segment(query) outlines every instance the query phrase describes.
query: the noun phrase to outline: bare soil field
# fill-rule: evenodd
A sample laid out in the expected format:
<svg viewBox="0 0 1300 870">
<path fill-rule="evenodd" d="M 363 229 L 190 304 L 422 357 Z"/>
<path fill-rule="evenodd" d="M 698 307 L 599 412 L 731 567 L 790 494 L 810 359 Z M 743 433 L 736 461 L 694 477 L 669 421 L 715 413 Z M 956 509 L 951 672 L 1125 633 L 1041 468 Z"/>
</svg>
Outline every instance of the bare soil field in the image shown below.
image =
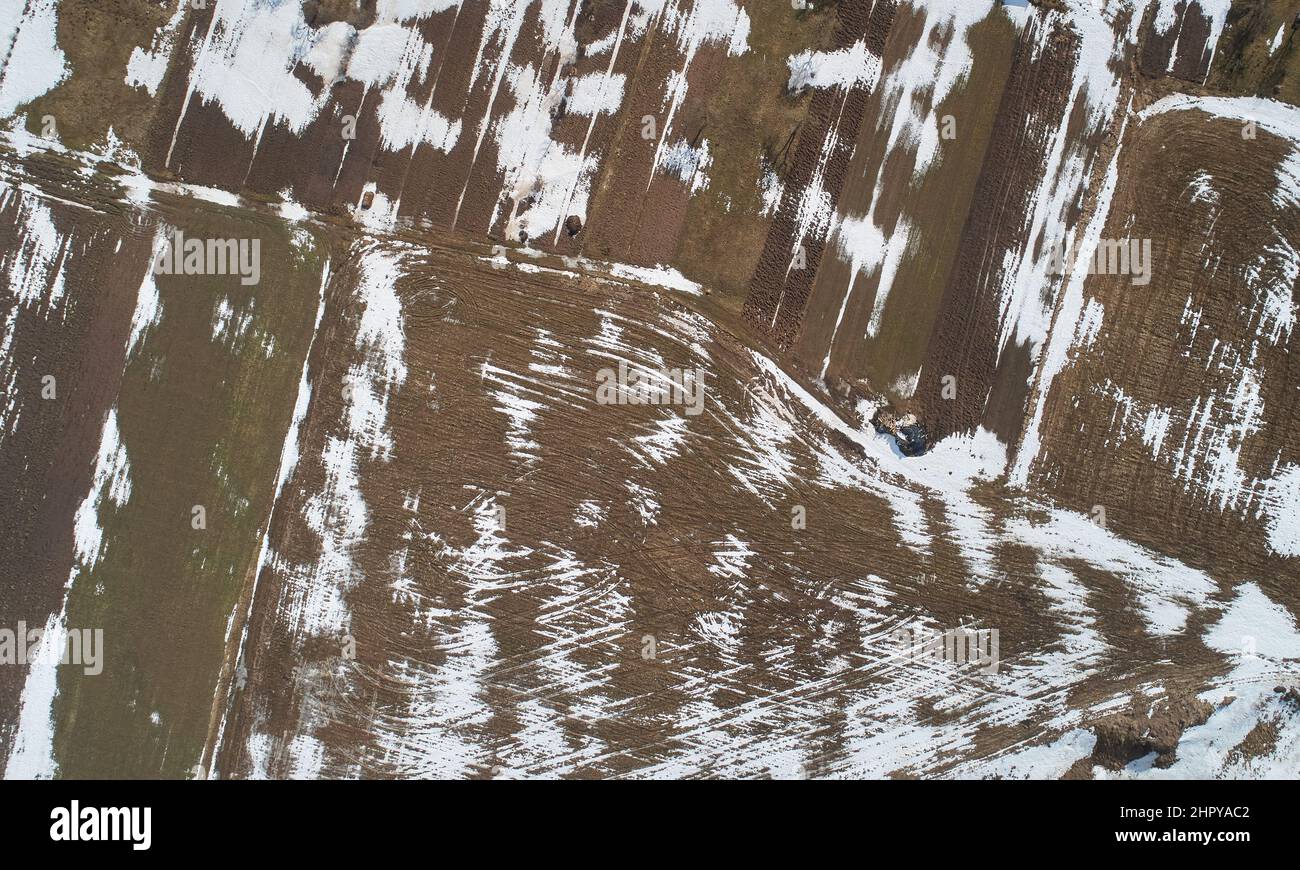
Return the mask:
<svg viewBox="0 0 1300 870">
<path fill-rule="evenodd" d="M 917 376 L 928 362 L 937 364 L 940 354 L 931 350 L 930 341 L 969 214 L 987 214 L 989 198 L 975 199 L 1016 40 L 1012 21 L 991 16 L 966 35 L 927 19 L 925 11 L 904 7 L 890 32 L 883 59 L 885 71 L 897 68 L 930 46 L 941 59 L 959 50 L 952 42 L 969 40 L 972 56 L 970 78 L 951 93 L 935 95 L 933 80 L 919 83 L 920 94 L 911 89 L 871 94 L 866 117 L 880 120 L 863 126 L 838 209 L 852 220 L 872 220 L 885 239 L 898 232 L 907 239 L 902 251 L 879 260 L 846 255 L 852 248 L 847 229 L 819 271 L 797 351 L 828 383 L 864 381 L 904 404 L 917 390 Z M 915 105 L 919 97 L 929 103 L 931 117 L 921 120 L 939 134 L 945 118 L 951 119 L 953 137 L 941 141 L 934 168 L 917 167 L 919 143 L 910 141 L 891 119 Z M 936 47 L 931 41 L 931 32 L 941 41 Z"/>
<path fill-rule="evenodd" d="M 1270 478 L 1297 461 L 1300 442 L 1291 421 L 1300 413 L 1295 386 L 1299 376 L 1289 334 L 1261 302 L 1261 283 L 1277 279 L 1268 251 L 1296 244 L 1300 226 L 1293 204 L 1275 199 L 1276 166 L 1294 152 L 1290 145 L 1263 131 L 1254 141 L 1242 140 L 1240 123 L 1187 111 L 1157 114 L 1130 131 L 1122 146 L 1110 231 L 1156 240 L 1152 283 L 1136 286 L 1129 276 L 1094 275 L 1084 292 L 1105 310 L 1105 326 L 1053 385 L 1046 412 L 1050 430 L 1038 471 L 1042 488 L 1082 511 L 1105 504 L 1109 521 L 1129 538 L 1174 551 L 1218 574 L 1259 577 L 1271 589 L 1291 588 L 1295 571 L 1267 547 L 1266 503 Z M 1250 159 L 1221 160 L 1209 155 L 1249 150 Z"/>
<path fill-rule="evenodd" d="M 6 508 L 4 621 L 38 627 L 57 617 L 68 627 L 94 626 L 104 631 L 102 674 L 59 668 L 55 715 L 62 724 L 51 749 L 64 776 L 190 776 L 206 737 L 227 620 L 256 552 L 257 531 L 272 498 L 279 444 L 263 436 L 287 426 L 319 284 L 320 256 L 310 235 L 293 233 L 280 219 L 201 205 L 191 198 L 162 195 L 146 209 L 123 208 L 115 176 L 101 173 L 72 201 L 59 173 L 36 174 L 30 166 L 62 159 L 33 157 L 21 175 L 40 183 L 6 186 L 7 277 L 23 281 L 23 294 L 9 301 L 8 360 L 27 362 L 7 367 L 11 405 L 0 455 L 17 487 Z M 265 247 L 265 274 L 259 291 L 241 285 L 239 276 L 151 275 L 151 267 L 162 243 L 176 230 L 192 238 L 256 237 Z M 24 707 L 17 702 L 20 685 L 6 679 L 6 733 L 13 734 Z M 203 528 L 194 528 L 196 506 L 203 509 Z M 6 175 L 21 168 L 7 155 Z"/>
</svg>

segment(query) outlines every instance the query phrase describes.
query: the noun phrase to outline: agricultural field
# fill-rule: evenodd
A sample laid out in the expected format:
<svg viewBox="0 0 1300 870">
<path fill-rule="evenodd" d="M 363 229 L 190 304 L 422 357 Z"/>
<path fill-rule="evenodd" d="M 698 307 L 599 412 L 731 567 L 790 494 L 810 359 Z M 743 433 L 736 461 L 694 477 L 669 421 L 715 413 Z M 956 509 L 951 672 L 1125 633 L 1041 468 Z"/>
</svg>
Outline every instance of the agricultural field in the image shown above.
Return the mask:
<svg viewBox="0 0 1300 870">
<path fill-rule="evenodd" d="M 1300 0 L 0 0 L 0 511 L 0 767 L 6 779 L 1283 779 L 1300 777 L 1300 358 L 1294 353 L 1300 252 Z"/>
</svg>

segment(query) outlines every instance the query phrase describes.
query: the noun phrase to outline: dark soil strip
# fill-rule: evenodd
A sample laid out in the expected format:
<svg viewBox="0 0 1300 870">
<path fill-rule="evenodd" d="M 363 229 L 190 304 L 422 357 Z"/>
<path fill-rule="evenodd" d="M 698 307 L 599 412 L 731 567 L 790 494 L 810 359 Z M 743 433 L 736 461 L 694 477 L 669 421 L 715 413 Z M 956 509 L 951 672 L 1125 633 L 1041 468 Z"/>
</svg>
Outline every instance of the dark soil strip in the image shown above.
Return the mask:
<svg viewBox="0 0 1300 870">
<path fill-rule="evenodd" d="M 1073 32 L 1060 26 L 1049 39 L 1023 38 L 1018 44 L 967 224 L 959 245 L 957 259 L 930 343 L 930 350 L 916 394 L 917 412 L 934 438 L 974 429 L 984 420 L 985 408 L 998 371 L 1002 264 L 1006 250 L 1019 250 L 1035 240 L 1026 239 L 1028 210 L 1046 161 L 1052 135 L 1067 105 L 1079 43 Z M 944 398 L 944 376 L 956 376 L 956 398 Z M 1023 416 L 1024 394 L 1013 416 Z M 1042 41 L 1046 47 L 1035 60 L 1035 47 Z"/>
<path fill-rule="evenodd" d="M 823 185 L 835 202 L 846 181 L 847 169 L 870 96 L 865 86 L 848 89 L 819 89 L 814 93 L 808 119 L 800 136 L 790 174 L 785 181 L 786 192 L 771 227 L 744 308 L 744 317 L 757 329 L 773 338 L 781 348 L 789 348 L 799 334 L 805 310 L 825 247 L 825 238 L 819 235 L 801 239 L 795 239 L 799 193 L 807 189 L 816 174 L 826 140 L 834 134 L 838 138 L 824 170 Z M 839 5 L 834 49 L 846 48 L 865 38 L 868 50 L 881 54 L 898 4 L 892 0 L 881 0 L 873 4 L 864 1 Z M 791 255 L 798 244 L 803 244 L 802 268 L 792 268 Z"/>
</svg>

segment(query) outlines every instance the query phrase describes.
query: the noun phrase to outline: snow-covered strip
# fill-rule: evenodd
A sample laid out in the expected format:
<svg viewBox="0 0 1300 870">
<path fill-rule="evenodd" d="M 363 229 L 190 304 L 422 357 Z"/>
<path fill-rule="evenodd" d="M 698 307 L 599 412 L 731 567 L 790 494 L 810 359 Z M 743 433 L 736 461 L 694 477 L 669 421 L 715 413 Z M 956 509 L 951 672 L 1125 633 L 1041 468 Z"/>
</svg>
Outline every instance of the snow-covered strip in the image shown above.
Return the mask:
<svg viewBox="0 0 1300 870">
<path fill-rule="evenodd" d="M 628 369 L 639 369 L 643 374 L 687 385 L 689 376 L 692 390 L 699 389 L 689 400 L 698 403 L 688 408 L 665 408 L 648 423 L 636 427 L 645 431 L 624 442 L 624 448 L 640 467 L 652 469 L 681 454 L 690 433 L 690 422 L 705 408 L 707 385 L 712 373 L 707 367 L 709 355 L 701 343 L 712 339 L 706 331 L 697 332 L 697 324 L 679 320 L 670 322 L 665 326 L 651 326 L 651 331 L 674 343 L 689 354 L 689 360 L 674 359 L 670 368 L 681 370 L 680 376 L 664 372 L 664 357 L 653 348 L 636 354 L 623 339 L 623 328 L 618 324 L 623 323 L 645 331 L 645 325 L 607 311 L 602 311 L 601 336 L 590 343 L 596 358 L 617 360 L 628 363 Z"/>
<path fill-rule="evenodd" d="M 771 508 L 776 509 L 784 497 L 793 491 L 800 480 L 796 468 L 793 450 L 799 443 L 796 423 L 782 404 L 766 393 L 761 385 L 751 385 L 747 392 L 749 399 L 743 408 L 733 410 L 726 402 L 714 410 L 714 417 L 723 424 L 740 449 L 734 460 L 728 461 L 727 470 L 739 486 Z"/>
<path fill-rule="evenodd" d="M 57 44 L 56 33 L 58 25 L 58 0 L 5 0 L 0 6 L 0 113 L 0 120 L 12 116 L 17 109 L 50 91 L 70 74 L 66 56 Z"/>
<path fill-rule="evenodd" d="M 775 214 L 779 206 L 784 193 L 784 185 L 778 175 L 772 168 L 765 166 L 760 181 L 760 193 L 762 204 L 760 213 L 765 216 Z"/>
<path fill-rule="evenodd" d="M 1300 149 L 1300 108 L 1274 100 L 1255 97 L 1222 97 L 1173 94 L 1160 99 L 1140 111 L 1137 116 L 1142 121 L 1159 114 L 1175 111 L 1186 111 L 1197 110 L 1212 116 L 1239 122 L 1243 124 L 1253 122 L 1266 131 L 1288 140 Z"/>
<path fill-rule="evenodd" d="M 533 438 L 532 428 L 540 413 L 549 410 L 581 410 L 589 404 L 591 384 L 570 369 L 568 356 L 547 330 L 537 328 L 530 356 L 532 360 L 524 371 L 515 371 L 492 363 L 490 358 L 484 360 L 480 368 L 480 378 L 495 403 L 495 410 L 505 416 L 507 423 L 506 442 L 512 456 L 525 462 L 534 462 L 540 458 L 541 445 Z"/>
<path fill-rule="evenodd" d="M 661 162 L 663 170 L 684 182 L 692 194 L 707 188 L 709 184 L 708 170 L 712 163 L 708 140 L 701 140 L 698 146 L 693 147 L 684 140 L 679 140 L 665 150 Z"/>
<path fill-rule="evenodd" d="M 425 19 L 434 14 L 454 8 L 459 5 L 459 0 L 378 0 L 376 12 L 376 22 L 406 23 Z"/>
<path fill-rule="evenodd" d="M 39 152 L 56 153 L 77 161 L 84 176 L 94 175 L 100 164 L 106 160 L 117 165 L 111 180 L 122 189 L 121 203 L 147 210 L 158 199 L 160 194 L 190 199 L 217 206 L 247 210 L 257 208 L 260 204 L 241 198 L 238 194 L 212 187 L 182 182 L 170 182 L 153 180 L 141 170 L 138 156 L 123 147 L 110 128 L 105 141 L 86 152 L 69 150 L 58 143 L 20 130 L 0 130 L 0 139 L 22 157 Z M 312 218 L 312 212 L 292 199 L 289 190 L 280 192 L 280 202 L 274 206 L 274 211 L 285 220 L 297 223 L 306 222 Z M 45 189 L 22 183 L 14 188 L 0 181 L 0 196 L 9 196 L 15 191 L 32 194 L 47 201 L 84 209 L 89 207 L 75 201 L 62 199 Z"/>
<path fill-rule="evenodd" d="M 1160 34 L 1166 33 L 1178 22 L 1179 12 L 1178 7 L 1179 3 L 1186 5 L 1187 0 L 1155 0 L 1157 6 L 1153 20 L 1153 29 Z"/>
<path fill-rule="evenodd" d="M 779 636 L 763 641 L 761 669 L 729 657 L 731 630 L 737 628 L 731 609 L 703 614 L 692 626 L 697 642 L 673 657 L 686 678 L 681 691 L 691 696 L 675 720 L 671 756 L 635 775 L 656 777 L 685 776 L 703 771 L 729 776 L 885 776 L 898 771 L 925 771 L 972 747 L 972 735 L 988 722 L 1013 723 L 1051 702 L 1073 679 L 1054 662 L 1035 663 L 1004 675 L 984 675 L 942 665 L 908 661 L 893 636 L 899 623 L 882 615 L 890 606 L 888 583 L 873 575 L 850 584 L 832 602 L 842 608 L 842 617 L 830 620 L 814 644 L 844 642 L 846 627 L 860 642 L 859 650 L 822 660 L 808 671 L 794 654 L 794 642 Z M 799 676 L 736 703 L 715 703 L 715 689 L 733 684 L 750 690 L 790 667 Z M 844 724 L 831 746 L 820 749 L 811 734 L 832 709 L 844 713 Z M 722 668 L 694 666 L 701 645 L 722 663 Z M 737 577 L 733 592 L 722 599 L 743 605 L 750 592 Z M 923 712 L 937 709 L 957 714 L 942 724 Z M 920 617 L 906 624 L 922 627 L 929 621 Z"/>
<path fill-rule="evenodd" d="M 588 275 L 603 281 L 611 281 L 621 284 L 635 282 L 659 288 L 699 296 L 705 292 L 702 285 L 687 278 L 677 269 L 662 264 L 650 267 L 588 259 L 584 257 L 564 257 L 563 262 L 568 268 L 557 268 L 512 260 L 506 253 L 506 248 L 498 246 L 496 255 L 478 258 L 498 269 L 511 268 L 530 274 L 544 274 L 576 279 Z M 544 253 L 532 248 L 511 249 L 528 257 L 541 257 Z"/>
<path fill-rule="evenodd" d="M 1260 510 L 1266 518 L 1267 541 L 1271 549 L 1280 556 L 1300 557 L 1300 465 L 1289 464 L 1274 477 L 1266 482 Z"/>
<path fill-rule="evenodd" d="M 960 778 L 1036 780 L 1060 778 L 1078 761 L 1091 755 L 1098 739 L 1092 732 L 1084 729 L 1074 729 L 1048 743 L 1025 747 L 998 756 L 988 761 L 971 765 L 963 765 L 954 776 Z"/>
<path fill-rule="evenodd" d="M 607 513 L 606 509 L 596 501 L 590 500 L 585 500 L 578 505 L 574 513 L 574 524 L 583 528 L 598 528 L 606 517 Z"/>
<path fill-rule="evenodd" d="M 838 87 L 848 89 L 859 86 L 874 87 L 880 78 L 881 70 L 881 58 L 866 48 L 865 41 L 860 40 L 851 46 L 833 51 L 805 51 L 786 59 L 790 72 L 788 87 L 792 92 L 798 92 L 810 87 L 815 88 Z"/>
<path fill-rule="evenodd" d="M 889 297 L 894 280 L 911 239 L 911 225 L 905 216 L 900 215 L 892 233 L 887 238 L 876 222 L 875 210 L 880 200 L 883 177 L 878 177 L 877 185 L 868 214 L 860 217 L 849 216 L 836 220 L 832 233 L 838 253 L 850 262 L 850 277 L 841 302 L 821 370 L 821 377 L 826 376 L 837 336 L 859 275 L 878 274 L 878 283 L 865 335 L 873 339 L 878 333 L 882 322 L 884 307 Z"/>
<path fill-rule="evenodd" d="M 387 0 L 378 7 L 375 23 L 360 31 L 342 21 L 314 29 L 306 24 L 301 3 L 266 3 L 261 0 L 219 0 L 193 58 L 185 98 L 166 161 L 170 163 L 177 136 L 195 99 L 217 105 L 240 131 L 258 143 L 268 124 L 282 124 L 295 133 L 301 133 L 320 113 L 330 98 L 332 84 L 346 78 L 364 83 L 367 92 L 380 91 L 376 115 L 381 125 L 381 140 L 390 151 L 421 142 L 447 151 L 459 137 L 459 125 L 426 106 L 415 105 L 406 94 L 413 78 L 423 82 L 429 74 L 434 48 L 426 43 L 411 21 L 455 7 L 455 0 Z M 127 79 L 147 86 L 158 78 L 155 53 L 132 58 L 134 66 Z M 308 67 L 326 83 L 317 94 L 294 73 L 300 64 Z"/>
<path fill-rule="evenodd" d="M 598 115 L 616 113 L 621 106 L 626 84 L 626 75 L 609 72 L 605 74 L 591 73 L 573 79 L 570 92 L 567 98 L 566 110 L 571 113 L 593 118 Z"/>
<path fill-rule="evenodd" d="M 599 309 L 595 312 L 600 319 L 598 333 L 584 341 L 589 349 L 588 353 L 599 359 L 607 359 L 612 362 L 626 362 L 629 367 L 645 370 L 662 370 L 666 365 L 663 356 L 656 348 L 639 345 L 625 337 L 625 323 L 634 326 L 628 320 L 608 310 Z"/>
<path fill-rule="evenodd" d="M 351 365 L 343 390 L 345 431 L 327 438 L 322 457 L 326 478 L 325 487 L 310 497 L 303 511 L 309 526 L 320 535 L 323 549 L 312 578 L 286 617 L 302 637 L 339 631 L 350 619 L 343 597 L 344 592 L 361 579 L 350 551 L 364 533 L 369 512 L 360 490 L 360 467 L 364 460 L 386 460 L 394 447 L 387 426 L 387 410 L 390 393 L 405 381 L 403 313 L 394 285 L 398 274 L 398 256 L 390 252 L 372 247 L 361 254 L 356 296 L 361 305 L 356 340 L 357 360 Z"/>
<path fill-rule="evenodd" d="M 307 221 L 312 213 L 304 206 L 294 200 L 290 192 L 286 189 L 280 192 L 281 203 L 276 207 L 281 218 L 292 223 L 301 223 Z"/>
<path fill-rule="evenodd" d="M 387 679 L 396 683 L 403 695 L 388 721 L 380 721 L 377 739 L 382 767 L 407 777 L 459 777 L 473 772 L 485 753 L 474 734 L 493 714 L 482 689 L 499 653 L 486 607 L 494 599 L 525 580 L 518 577 L 514 567 L 533 553 L 529 547 L 511 545 L 502 527 L 496 494 L 479 492 L 465 511 L 472 526 L 468 543 L 460 547 L 446 540 L 439 556 L 458 585 L 458 600 L 454 608 L 436 608 L 423 615 L 422 621 L 433 628 L 435 648 L 443 655 L 416 660 L 401 659 L 390 663 Z"/>
<path fill-rule="evenodd" d="M 699 379 L 699 410 L 715 404 L 706 397 L 709 357 L 704 344 L 711 341 L 709 326 L 690 317 L 666 318 L 663 325 L 647 324 L 638 318 L 630 318 L 605 310 L 599 310 L 600 326 L 598 334 L 586 340 L 587 354 L 594 359 L 589 370 L 589 377 L 600 369 L 623 365 L 646 376 L 662 377 L 666 367 L 693 372 L 692 377 Z M 618 442 L 638 468 L 653 470 L 681 454 L 690 437 L 691 421 L 699 418 L 688 409 L 683 414 L 680 408 L 664 408 L 647 422 L 635 424 L 637 434 Z M 633 502 L 645 521 L 653 522 L 659 506 L 647 491 L 641 501 L 635 500 L 642 494 L 634 481 L 628 481 L 629 490 L 634 496 Z M 673 353 L 671 365 L 656 347 L 647 345 L 641 336 L 648 331 L 672 343 L 680 353 Z M 595 379 L 586 383 L 583 404 L 589 406 Z M 715 413 L 727 414 L 720 406 Z"/>
<path fill-rule="evenodd" d="M 835 198 L 826 185 L 826 172 L 830 159 L 842 146 L 837 123 L 828 128 L 822 142 L 813 172 L 807 183 L 794 195 L 798 198 L 794 204 L 794 228 L 786 275 L 805 254 L 808 239 L 825 235 L 835 223 Z M 775 309 L 771 323 L 773 328 L 780 316 L 780 310 L 784 300 L 784 289 Z"/>
<path fill-rule="evenodd" d="M 237 313 L 226 296 L 222 296 L 217 303 L 212 330 L 212 337 L 214 341 L 224 343 L 232 349 L 244 336 L 252 324 L 253 318 L 252 303 L 248 304 L 241 312 Z"/>
<path fill-rule="evenodd" d="M 1007 532 L 1009 536 L 1057 560 L 1078 560 L 1121 577 L 1132 587 L 1137 596 L 1150 633 L 1159 637 L 1183 632 L 1191 611 L 1216 606 L 1210 597 L 1217 591 L 1217 584 L 1209 575 L 1123 539 L 1089 517 L 1066 510 L 1052 509 L 1046 522 L 1038 523 L 1023 519 L 1012 520 L 1008 525 Z"/>
<path fill-rule="evenodd" d="M 58 774 L 53 754 L 54 725 L 53 708 L 57 690 L 57 661 L 41 653 L 30 662 L 19 702 L 18 719 L 4 773 L 4 779 L 52 779 Z M 66 643 L 66 620 L 67 592 L 75 575 L 75 569 L 65 588 L 62 609 L 58 614 L 51 614 L 43 628 L 42 645 L 51 644 L 56 649 Z"/>
<path fill-rule="evenodd" d="M 96 567 L 104 547 L 104 531 L 100 524 L 99 512 L 106 501 L 118 508 L 125 507 L 131 495 L 130 465 L 125 448 L 121 442 L 117 419 L 116 408 L 111 408 L 105 417 L 90 491 L 79 506 L 74 519 L 74 548 L 79 566 L 88 570 Z"/>
<path fill-rule="evenodd" d="M 1165 462 L 1174 478 L 1182 482 L 1186 490 L 1202 493 L 1220 511 L 1243 511 L 1256 506 L 1263 485 L 1243 468 L 1242 455 L 1251 437 L 1264 431 L 1266 421 L 1258 371 L 1237 361 L 1234 366 L 1225 365 L 1224 385 L 1198 397 L 1187 409 L 1145 404 L 1127 395 L 1121 388 L 1109 383 L 1098 389 L 1116 404 L 1110 433 L 1116 441 L 1139 436 L 1153 458 Z M 1231 350 L 1225 343 L 1221 348 Z"/>
<path fill-rule="evenodd" d="M 277 502 L 285 484 L 292 475 L 297 466 L 300 450 L 298 433 L 310 403 L 312 387 L 309 377 L 309 367 L 311 355 L 318 334 L 325 307 L 325 293 L 330 277 L 330 265 L 327 260 L 323 268 L 317 309 L 311 338 L 305 356 L 290 426 L 283 445 L 277 474 L 275 494 L 272 501 L 272 511 Z M 268 534 L 271 517 L 268 515 L 267 528 Z"/>
<path fill-rule="evenodd" d="M 620 279 L 629 280 L 693 295 L 702 295 L 701 285 L 684 277 L 679 271 L 674 268 L 662 265 L 651 267 L 645 267 L 619 263 L 611 263 L 604 266 L 611 275 Z M 602 264 L 584 260 L 584 264 L 600 269 Z"/>
<path fill-rule="evenodd" d="M 635 436 L 625 445 L 625 449 L 631 454 L 638 463 L 646 467 L 661 466 L 680 454 L 686 442 L 690 424 L 690 417 L 673 413 L 666 413 L 655 420 L 649 433 Z"/>
<path fill-rule="evenodd" d="M 1279 27 L 1273 39 L 1270 44 L 1270 55 L 1275 54 L 1283 44 L 1287 26 L 1285 22 L 1279 25 Z"/>
<path fill-rule="evenodd" d="M 617 567 L 606 562 L 587 562 L 568 549 L 544 541 L 530 560 L 531 589 L 539 592 L 540 613 L 534 623 L 545 642 L 529 658 L 541 672 L 542 697 L 532 697 L 534 692 L 525 687 L 517 697 L 523 726 L 502 753 L 502 777 L 561 775 L 604 758 L 609 749 L 604 739 L 591 732 L 574 741 L 557 727 L 557 712 L 592 726 L 617 713 L 608 687 L 619 669 L 617 652 L 631 616 L 631 599 L 624 590 L 627 582 L 618 576 Z M 593 649 L 609 652 L 603 664 L 594 665 L 580 656 Z"/>
<path fill-rule="evenodd" d="M 22 226 L 16 246 L 2 255 L 0 261 L 8 267 L 8 294 L 18 305 L 48 311 L 63 301 L 65 289 L 62 271 L 70 239 L 58 231 L 49 205 L 40 197 L 20 194 L 5 184 L 1 190 L 5 206 L 17 196 L 15 226 Z"/>
<path fill-rule="evenodd" d="M 156 230 L 151 258 L 145 269 L 137 295 L 135 308 L 133 312 L 127 346 L 128 358 L 133 355 L 147 332 L 160 322 L 162 314 L 160 295 L 152 266 L 160 255 L 169 248 L 172 236 L 172 228 L 160 222 Z"/>
</svg>

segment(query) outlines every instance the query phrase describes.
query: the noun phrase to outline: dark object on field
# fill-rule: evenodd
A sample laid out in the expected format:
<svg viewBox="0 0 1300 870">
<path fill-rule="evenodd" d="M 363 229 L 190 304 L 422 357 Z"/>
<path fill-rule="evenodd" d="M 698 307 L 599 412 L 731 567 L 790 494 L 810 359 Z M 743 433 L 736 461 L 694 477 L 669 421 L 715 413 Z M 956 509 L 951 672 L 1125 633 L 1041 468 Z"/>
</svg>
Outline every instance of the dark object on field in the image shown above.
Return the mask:
<svg viewBox="0 0 1300 870">
<path fill-rule="evenodd" d="M 881 408 L 874 413 L 870 422 L 877 433 L 893 435 L 902 454 L 909 457 L 923 455 L 928 448 L 928 434 L 924 426 L 918 422 L 913 414 L 898 414 L 887 408 Z"/>
<path fill-rule="evenodd" d="M 363 196 L 361 206 L 363 210 L 371 208 L 374 198 L 374 191 L 366 191 Z"/>
<path fill-rule="evenodd" d="M 906 456 L 916 456 L 924 454 L 927 448 L 927 437 L 924 427 L 918 423 L 900 427 L 895 435 L 900 451 Z"/>
<path fill-rule="evenodd" d="M 570 215 L 565 221 L 564 228 L 568 236 L 572 238 L 579 234 L 583 228 L 583 224 L 581 218 L 577 215 Z"/>
</svg>

